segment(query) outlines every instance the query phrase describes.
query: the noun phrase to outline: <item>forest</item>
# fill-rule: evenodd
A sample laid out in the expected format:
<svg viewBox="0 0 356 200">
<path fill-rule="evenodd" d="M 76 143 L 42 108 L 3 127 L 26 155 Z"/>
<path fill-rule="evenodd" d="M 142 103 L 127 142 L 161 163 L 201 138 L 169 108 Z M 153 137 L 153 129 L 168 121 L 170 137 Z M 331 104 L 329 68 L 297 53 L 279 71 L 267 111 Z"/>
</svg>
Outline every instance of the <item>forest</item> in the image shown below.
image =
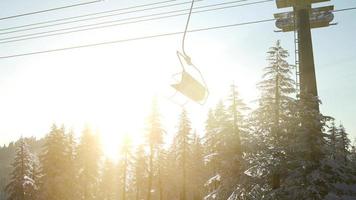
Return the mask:
<svg viewBox="0 0 356 200">
<path fill-rule="evenodd" d="M 322 115 L 315 105 L 321 104 L 321 100 L 308 96 L 300 96 L 296 86 L 294 66 L 288 63 L 289 52 L 281 46 L 281 42 L 277 41 L 267 52 L 266 66 L 260 81 L 257 85 L 260 94 L 253 109 L 239 96 L 238 85 L 231 85 L 229 94 L 224 97 L 208 112 L 207 116 L 202 115 L 206 120 L 204 133 L 195 132 L 189 117 L 189 110 L 182 108 L 175 132 L 169 133 L 162 128 L 159 104 L 156 100 L 152 101 L 151 113 L 147 113 L 147 131 L 141 134 L 145 142 L 135 146 L 128 134 L 122 141 L 116 162 L 105 157 L 103 153 L 99 135 L 95 133 L 88 127 L 80 133 L 75 133 L 63 125 L 53 124 L 45 137 L 40 139 L 25 137 L 0 148 L 0 200 L 215 200 L 347 200 L 356 199 L 356 140 L 350 139 L 346 128 L 333 116 Z"/>
</svg>

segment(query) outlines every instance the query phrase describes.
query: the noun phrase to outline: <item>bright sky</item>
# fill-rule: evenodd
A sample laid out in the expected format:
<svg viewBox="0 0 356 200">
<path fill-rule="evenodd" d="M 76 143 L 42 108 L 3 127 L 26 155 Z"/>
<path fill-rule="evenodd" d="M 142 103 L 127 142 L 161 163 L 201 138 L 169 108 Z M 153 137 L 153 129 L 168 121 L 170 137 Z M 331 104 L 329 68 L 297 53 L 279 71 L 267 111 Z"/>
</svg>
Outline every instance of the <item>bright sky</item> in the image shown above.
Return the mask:
<svg viewBox="0 0 356 200">
<path fill-rule="evenodd" d="M 170 134 L 174 133 L 180 108 L 167 98 L 174 93 L 169 86 L 172 74 L 179 71 L 179 64 L 175 52 L 181 48 L 181 35 L 66 51 L 0 60 L 0 144 L 6 144 L 22 135 L 42 137 L 48 132 L 52 123 L 64 124 L 78 132 L 87 124 L 102 134 L 103 142 L 107 152 L 115 153 L 122 134 L 132 134 L 136 138 L 140 138 L 145 129 L 145 119 L 149 113 L 152 98 L 155 94 L 159 99 L 163 124 Z M 225 97 L 230 84 L 234 81 L 238 86 L 242 96 L 248 103 L 257 98 L 256 84 L 261 78 L 262 69 L 266 66 L 266 50 L 280 38 L 283 46 L 291 52 L 290 63 L 294 62 L 293 52 L 294 48 L 292 33 L 274 33 L 276 29 L 273 22 L 263 24 L 259 24 L 188 34 L 186 47 L 194 62 L 202 71 L 209 86 L 211 95 L 206 105 L 189 104 L 188 109 L 195 128 L 202 133 L 207 110 L 221 98 Z M 356 95 L 356 82 L 354 78 L 356 74 L 356 39 L 356 11 L 335 13 L 335 21 L 339 25 L 326 28 L 313 30 L 314 51 L 319 91 L 323 104 L 321 108 L 324 114 L 334 116 L 338 122 L 342 122 L 352 137 L 356 137 L 356 126 L 354 122 Z M 123 39 L 183 30 L 187 16 L 179 17 L 58 36 L 4 44 L 0 44 L 0 56 L 65 47 L 83 44 Z M 191 28 L 200 28 L 272 18 L 274 12 L 282 12 L 287 10 L 277 10 L 273 1 L 263 4 L 240 7 L 192 15 Z M 151 3 L 159 0 L 134 0 L 128 1 L 106 0 L 96 4 L 20 18 L 0 21 L 0 29 L 13 26 L 119 8 L 123 7 Z M 21 0 L 2 0 L 0 3 L 1 17 L 82 2 L 74 0 L 61 1 Z M 144 15 L 161 11 L 188 8 L 189 4 L 184 5 L 103 19 L 101 21 Z M 356 6 L 356 2 L 349 0 L 335 0 L 321 5 L 335 4 L 336 9 Z M 216 0 L 204 0 L 196 3 L 196 7 L 221 2 Z M 11 35 L 0 35 L 2 38 L 24 34 L 19 33 Z M 63 28 L 83 24 L 78 23 L 59 27 Z M 26 32 L 45 31 L 40 29 Z M 58 28 L 53 26 L 50 30 Z"/>
</svg>

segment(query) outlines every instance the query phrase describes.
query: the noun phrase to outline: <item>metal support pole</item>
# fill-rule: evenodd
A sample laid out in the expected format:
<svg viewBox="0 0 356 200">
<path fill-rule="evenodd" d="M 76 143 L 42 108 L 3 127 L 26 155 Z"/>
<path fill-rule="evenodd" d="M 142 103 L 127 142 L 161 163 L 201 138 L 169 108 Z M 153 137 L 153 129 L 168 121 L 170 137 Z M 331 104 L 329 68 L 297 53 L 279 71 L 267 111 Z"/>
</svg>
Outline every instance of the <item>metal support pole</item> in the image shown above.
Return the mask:
<svg viewBox="0 0 356 200">
<path fill-rule="evenodd" d="M 311 10 L 311 4 L 298 5 L 297 9 L 298 35 L 299 58 L 300 74 L 300 99 L 310 103 L 306 103 L 308 111 L 315 111 L 318 113 L 320 112 L 319 108 L 319 104 L 316 100 L 318 96 L 315 69 L 314 61 L 312 40 L 310 22 L 310 18 L 309 14 Z M 309 159 L 315 161 L 319 161 L 320 157 L 320 150 L 317 144 L 318 139 L 317 138 L 321 136 L 321 127 L 309 122 L 305 122 L 304 126 L 306 126 L 308 130 L 308 135 L 310 135 L 309 144 L 310 150 Z M 313 120 L 309 117 L 316 117 L 307 115 L 305 120 Z"/>
<path fill-rule="evenodd" d="M 318 96 L 315 69 L 313 51 L 312 39 L 311 32 L 310 23 L 309 19 L 310 5 L 308 6 L 304 6 L 300 8 L 294 8 L 297 14 L 298 32 L 298 40 L 300 76 L 300 90 L 301 98 L 305 97 L 310 96 L 317 98 Z M 315 110 L 319 111 L 319 105 L 317 102 L 314 106 Z"/>
</svg>

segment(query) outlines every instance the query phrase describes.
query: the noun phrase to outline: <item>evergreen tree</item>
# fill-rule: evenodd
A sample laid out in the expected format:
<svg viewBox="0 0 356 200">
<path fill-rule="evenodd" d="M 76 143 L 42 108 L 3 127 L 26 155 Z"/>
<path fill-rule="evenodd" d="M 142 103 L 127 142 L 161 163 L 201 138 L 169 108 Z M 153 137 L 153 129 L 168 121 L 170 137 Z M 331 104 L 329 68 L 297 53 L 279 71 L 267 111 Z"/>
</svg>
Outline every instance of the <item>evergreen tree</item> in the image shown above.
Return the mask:
<svg viewBox="0 0 356 200">
<path fill-rule="evenodd" d="M 220 113 L 224 114 L 224 107 L 221 101 L 217 106 L 216 110 L 209 110 L 208 117 L 205 130 L 206 132 L 204 139 L 204 145 L 205 157 L 204 159 L 206 163 L 207 171 L 207 179 L 208 179 L 204 185 L 206 188 L 207 194 L 204 199 L 210 199 L 213 197 L 217 196 L 217 193 L 220 187 L 220 181 L 221 159 L 222 155 L 221 154 L 222 147 L 224 143 L 221 134 L 220 121 L 221 123 L 221 117 L 215 117 Z M 218 122 L 218 118 L 220 119 Z M 215 111 L 220 110 L 221 111 Z"/>
<path fill-rule="evenodd" d="M 63 172 L 66 195 L 66 199 L 71 200 L 76 200 L 77 196 L 76 197 L 77 185 L 78 181 L 77 176 L 76 155 L 76 151 L 77 145 L 73 131 L 71 131 L 65 135 L 63 147 L 65 151 L 64 156 L 64 167 Z"/>
<path fill-rule="evenodd" d="M 332 159 L 336 159 L 337 153 L 337 131 L 338 131 L 334 121 L 333 119 L 331 122 L 331 124 L 327 133 L 328 134 L 328 138 L 330 149 Z"/>
<path fill-rule="evenodd" d="M 190 192 L 192 195 L 192 200 L 201 200 L 203 197 L 205 177 L 204 153 L 204 150 L 201 142 L 201 138 L 199 136 L 195 131 L 192 137 L 191 152 L 191 153 L 189 165 L 191 166 L 191 170 L 189 170 L 189 184 Z"/>
<path fill-rule="evenodd" d="M 33 188 L 30 191 L 30 198 L 27 199 L 29 200 L 37 200 L 39 197 L 39 185 L 41 184 L 40 181 L 41 176 L 40 165 L 38 158 L 36 155 L 32 154 L 32 166 L 31 177 L 30 177 L 33 181 L 35 183 Z"/>
<path fill-rule="evenodd" d="M 116 173 L 117 173 L 116 166 L 113 162 L 108 159 L 106 159 L 105 163 L 104 161 L 103 171 L 101 176 L 98 199 L 103 200 L 115 200 L 117 199 L 116 196 L 117 187 L 118 183 Z"/>
<path fill-rule="evenodd" d="M 204 151 L 206 156 L 206 160 L 208 164 L 207 166 L 212 175 L 215 175 L 217 172 L 217 158 L 219 150 L 219 147 L 221 143 L 221 138 L 218 133 L 217 128 L 218 127 L 216 118 L 215 117 L 214 112 L 213 110 L 209 110 L 208 114 L 208 118 L 206 122 L 205 132 L 204 141 Z"/>
<path fill-rule="evenodd" d="M 293 159 L 288 160 L 288 172 L 285 176 L 284 183 L 278 191 L 279 197 L 288 199 L 291 198 L 311 200 L 318 200 L 324 199 L 329 192 L 333 193 L 333 185 L 338 178 L 337 177 L 343 175 L 333 170 L 337 168 L 341 169 L 340 166 L 333 166 L 336 168 L 330 168 L 331 159 L 325 156 L 329 150 L 324 137 L 326 136 L 325 132 L 326 124 L 330 119 L 329 117 L 322 116 L 318 110 L 312 109 L 312 105 L 320 101 L 310 96 L 308 97 L 303 97 L 299 102 L 298 118 L 299 126 L 296 140 L 293 147 L 293 151 L 289 153 Z"/>
<path fill-rule="evenodd" d="M 205 126 L 205 133 L 204 140 L 205 152 L 209 154 L 210 153 L 215 153 L 218 151 L 218 147 L 220 144 L 219 138 L 217 133 L 217 129 L 218 125 L 216 117 L 213 109 L 210 109 L 208 113 L 208 115 Z"/>
<path fill-rule="evenodd" d="M 339 152 L 342 162 L 344 162 L 346 165 L 347 163 L 349 154 L 350 154 L 349 150 L 351 142 L 345 129 L 343 125 L 341 124 L 338 129 L 337 134 L 337 148 Z"/>
<path fill-rule="evenodd" d="M 288 173 L 286 173 L 282 187 L 278 192 L 279 198 L 286 199 L 304 199 L 308 200 L 343 199 L 347 196 L 354 196 L 356 195 L 352 190 L 346 189 L 351 187 L 355 182 L 356 178 L 352 173 L 352 169 L 343 162 L 336 161 L 334 157 L 326 156 L 332 153 L 335 148 L 327 142 L 328 137 L 326 124 L 331 122 L 332 118 L 321 115 L 314 105 L 321 102 L 311 96 L 302 98 L 299 102 L 298 121 L 299 127 L 296 140 L 293 147 L 293 151 L 289 153 L 293 159 L 288 159 Z M 345 183 L 342 186 L 338 183 Z M 336 143 L 338 138 L 336 134 Z"/>
<path fill-rule="evenodd" d="M 162 129 L 159 117 L 157 101 L 158 100 L 154 99 L 152 107 L 152 111 L 151 114 L 148 119 L 148 123 L 149 127 L 146 136 L 147 143 L 149 148 L 149 167 L 148 171 L 149 175 L 148 177 L 147 194 L 147 200 L 151 200 L 152 196 L 152 187 L 154 175 L 154 161 L 156 156 L 160 149 L 163 142 L 163 140 L 164 130 Z"/>
<path fill-rule="evenodd" d="M 261 96 L 259 100 L 259 106 L 252 114 L 252 124 L 254 131 L 252 139 L 254 143 L 249 145 L 257 147 L 250 159 L 252 163 L 247 174 L 253 175 L 257 175 L 259 179 L 259 185 L 273 197 L 274 190 L 278 189 L 281 185 L 282 174 L 285 174 L 287 168 L 286 164 L 288 159 L 286 153 L 290 151 L 289 146 L 292 142 L 295 129 L 294 125 L 295 101 L 291 96 L 295 93 L 295 84 L 292 78 L 292 67 L 286 60 L 289 55 L 287 51 L 280 45 L 280 41 L 277 41 L 276 45 L 269 50 L 267 60 L 270 64 L 264 69 L 263 80 L 257 85 L 261 92 Z"/>
<path fill-rule="evenodd" d="M 228 98 L 228 104 L 227 111 L 229 118 L 231 124 L 235 131 L 235 134 L 231 134 L 239 140 L 236 141 L 241 142 L 241 132 L 245 131 L 247 124 L 246 125 L 246 120 L 244 114 L 245 113 L 250 110 L 241 98 L 236 85 L 232 84 L 230 87 L 230 92 Z"/>
<path fill-rule="evenodd" d="M 16 150 L 16 154 L 14 160 L 12 164 L 13 170 L 11 174 L 11 178 L 9 183 L 5 189 L 7 191 L 9 200 L 29 200 L 34 199 L 34 195 L 36 190 L 36 183 L 33 177 L 33 167 L 34 165 L 32 156 L 30 152 L 26 143 L 22 137 Z"/>
<path fill-rule="evenodd" d="M 191 154 L 191 150 L 190 145 L 192 142 L 191 128 L 191 124 L 188 118 L 187 113 L 185 109 L 183 109 L 181 115 L 180 114 L 180 119 L 178 127 L 178 131 L 175 137 L 175 151 L 178 168 L 182 171 L 178 174 L 180 174 L 182 178 L 180 182 L 180 187 L 181 189 L 179 197 L 180 200 L 186 200 L 187 198 L 187 181 L 188 163 L 189 157 Z"/>
<path fill-rule="evenodd" d="M 145 191 L 147 176 L 147 157 L 145 153 L 144 145 L 139 145 L 136 152 L 134 162 L 134 174 L 136 190 L 136 200 L 139 200 L 144 198 Z"/>
<path fill-rule="evenodd" d="M 66 159 L 67 151 L 64 144 L 65 144 L 66 139 L 64 127 L 59 128 L 55 125 L 53 125 L 49 134 L 46 136 L 42 152 L 40 159 L 41 163 L 41 172 L 42 176 L 40 181 L 41 183 L 40 191 L 41 199 L 62 200 L 67 199 L 67 192 L 68 188 L 66 184 L 66 178 L 65 173 L 67 164 Z"/>
<path fill-rule="evenodd" d="M 78 168 L 78 195 L 77 199 L 90 200 L 97 198 L 97 193 L 99 173 L 99 162 L 101 158 L 102 153 L 101 151 L 100 144 L 98 136 L 93 134 L 89 128 L 85 128 L 83 132 L 81 137 L 80 142 L 77 148 L 77 158 L 76 160 Z"/>
<path fill-rule="evenodd" d="M 242 136 L 246 136 L 246 124 L 244 118 L 244 113 L 249 109 L 240 97 L 236 86 L 233 84 L 231 86 L 226 113 L 227 115 L 228 124 L 226 124 L 226 138 L 224 139 L 226 146 L 223 153 L 223 158 L 224 168 L 221 172 L 223 183 L 220 192 L 224 199 L 227 199 L 236 188 L 240 188 L 240 185 L 245 184 L 243 183 L 244 175 L 243 173 L 244 169 L 245 161 L 243 157 L 244 149 L 242 140 Z"/>
<path fill-rule="evenodd" d="M 122 178 L 122 182 L 121 180 L 122 185 L 121 194 L 122 194 L 121 198 L 122 200 L 126 200 L 127 181 L 128 173 L 128 169 L 130 164 L 131 150 L 131 140 L 128 135 L 125 135 L 125 136 L 121 145 L 122 164 L 122 173 L 121 171 Z"/>
<path fill-rule="evenodd" d="M 356 138 L 355 138 L 352 146 L 351 147 L 351 153 L 350 158 L 352 162 L 353 162 L 355 167 L 354 167 L 356 170 Z"/>
<path fill-rule="evenodd" d="M 177 138 L 173 137 L 173 140 L 167 152 L 165 165 L 166 172 L 164 173 L 168 174 L 165 186 L 166 190 L 165 196 L 167 200 L 174 199 L 179 199 L 181 191 L 181 177 L 182 179 L 181 173 L 181 169 L 178 164 L 177 159 L 176 148 L 177 150 L 176 139 Z"/>
<path fill-rule="evenodd" d="M 208 170 L 210 175 L 208 180 L 205 184 L 208 190 L 208 194 L 205 199 L 225 199 L 229 198 L 236 188 L 239 188 L 239 185 L 243 184 L 243 178 L 244 160 L 243 156 L 244 150 L 242 142 L 242 136 L 246 137 L 247 129 L 247 123 L 245 123 L 243 112 L 244 113 L 249 109 L 240 97 L 235 85 L 231 85 L 230 95 L 228 96 L 227 107 L 221 100 L 217 105 L 214 111 L 209 111 L 206 129 L 205 143 L 205 147 L 207 155 L 206 157 Z"/>
<path fill-rule="evenodd" d="M 159 153 L 158 151 L 157 162 L 158 163 L 157 170 L 157 180 L 158 178 L 157 184 L 157 188 L 159 192 L 159 200 L 163 200 L 165 196 L 166 185 L 168 184 L 167 180 L 167 176 L 169 176 L 167 167 L 168 165 L 167 166 L 168 159 L 167 161 L 168 152 L 163 149 L 160 149 Z"/>
<path fill-rule="evenodd" d="M 7 184 L 8 184 L 8 182 L 6 178 L 5 177 L 1 177 L 0 180 L 0 199 L 2 200 L 6 200 L 7 198 L 7 194 L 5 189 Z"/>
</svg>

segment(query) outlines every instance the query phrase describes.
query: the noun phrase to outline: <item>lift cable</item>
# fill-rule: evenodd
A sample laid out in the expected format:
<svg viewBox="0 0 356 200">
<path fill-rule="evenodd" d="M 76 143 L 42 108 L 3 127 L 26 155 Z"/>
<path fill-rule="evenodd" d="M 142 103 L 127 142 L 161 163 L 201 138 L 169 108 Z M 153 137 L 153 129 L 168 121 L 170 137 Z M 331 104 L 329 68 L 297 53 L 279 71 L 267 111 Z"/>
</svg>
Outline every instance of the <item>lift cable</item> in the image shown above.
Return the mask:
<svg viewBox="0 0 356 200">
<path fill-rule="evenodd" d="M 106 22 L 104 22 L 93 24 L 67 28 L 54 30 L 22 35 L 12 37 L 4 38 L 0 38 L 0 44 L 27 40 L 47 37 L 67 34 L 79 32 L 99 29 L 106 28 L 123 25 L 138 23 L 155 20 L 164 19 L 181 16 L 187 15 L 190 13 L 180 13 L 178 12 L 187 11 L 187 8 L 182 10 L 176 10 L 167 12 L 159 13 L 148 15 L 123 19 Z M 196 11 L 193 11 L 192 14 L 209 12 L 218 10 L 222 10 L 232 8 L 263 3 L 274 1 L 275 0 L 264 0 L 255 2 L 221 7 L 215 8 Z M 221 4 L 213 4 L 204 6 L 196 7 L 196 9 L 215 7 L 221 5 Z M 114 23 L 117 22 L 130 20 L 134 20 L 132 19 L 140 19 L 140 20 L 118 23 Z M 161 17 L 157 17 L 146 19 L 141 19 L 141 18 L 151 17 L 153 16 L 159 16 Z M 159 15 L 165 15 L 174 13 L 179 13 L 179 14 L 170 15 L 166 16 L 161 16 Z M 108 25 L 98 26 L 97 25 L 107 24 L 108 23 L 112 23 Z M 64 32 L 55 33 L 59 31 L 66 31 Z M 81 29 L 77 30 L 78 28 L 85 28 Z M 85 27 L 90 27 L 86 29 Z"/>
<path fill-rule="evenodd" d="M 189 2 L 191 1 L 187 2 L 184 2 L 166 5 L 153 7 L 147 8 L 142 9 L 138 10 L 129 11 L 118 13 L 106 15 L 95 17 L 81 19 L 64 22 L 39 26 L 35 26 L 35 27 L 13 30 L 21 27 L 25 27 L 35 25 L 47 24 L 47 22 L 43 23 L 43 22 L 16 27 L 8 28 L 4 29 L 0 29 L 0 31 L 6 30 L 11 30 L 13 31 L 1 32 L 0 33 L 0 35 L 9 34 L 13 33 L 26 31 L 38 29 L 51 27 L 56 26 L 81 22 L 86 21 L 94 20 L 98 19 L 105 18 L 122 15 L 127 14 L 140 12 L 144 11 L 153 10 L 170 7 L 187 4 L 191 3 Z M 54 22 L 58 20 L 53 20 Z M 204 1 L 202 0 L 197 0 L 200 1 Z M 61 20 L 59 21 L 63 21 L 65 20 Z M 173 0 L 175 1 L 177 0 Z"/>
<path fill-rule="evenodd" d="M 151 6 L 161 4 L 178 1 L 176 0 L 164 0 L 166 1 L 161 1 L 153 3 L 148 4 L 144 4 L 133 6 L 116 9 L 105 11 L 98 12 L 75 16 L 63 18 L 52 20 L 45 21 L 34 23 L 17 26 L 5 28 L 0 29 L 0 31 L 3 31 L 15 29 L 22 28 L 26 27 L 39 25 L 51 23 L 63 21 L 80 18 L 92 16 L 109 13 L 120 11 L 130 10 L 133 9 L 138 8 Z"/>
<path fill-rule="evenodd" d="M 85 48 L 112 44 L 119 43 L 134 41 L 149 39 L 163 37 L 167 36 L 178 35 L 184 33 L 184 32 L 180 31 L 182 32 L 173 32 L 154 35 L 145 36 L 133 38 L 109 41 L 105 42 L 88 44 L 76 46 L 53 49 L 41 51 L 37 51 L 19 54 L 16 54 L 4 56 L 0 56 L 0 59 L 4 59 L 18 57 L 27 56 L 32 55 L 49 53 L 54 52 L 58 52 L 68 50 Z M 275 21 L 275 20 L 276 19 L 272 18 L 270 19 L 266 19 L 262 20 L 239 23 L 225 25 L 208 27 L 204 28 L 188 30 L 187 32 L 199 32 L 212 30 L 217 29 L 221 29 L 225 28 L 241 26 L 254 24 L 270 22 Z"/>
<path fill-rule="evenodd" d="M 146 15 L 139 16 L 126 18 L 115 20 L 106 21 L 92 24 L 88 24 L 79 26 L 69 27 L 67 28 L 48 31 L 29 34 L 21 35 L 16 37 L 22 37 L 31 36 L 35 34 L 43 34 L 55 32 L 60 31 L 70 30 L 72 29 L 83 28 L 97 25 L 101 25 L 130 20 L 139 19 L 149 17 L 164 15 L 169 14 L 182 12 L 187 11 L 189 11 L 189 9 L 180 9 L 178 10 L 168 11 Z M 68 22 L 66 22 L 59 24 L 49 25 L 19 30 L 2 33 L 0 33 L 0 35 L 13 33 L 23 31 L 31 30 L 41 28 L 45 28 L 58 25 L 62 25 L 74 22 L 79 22 L 87 19 L 84 19 L 80 20 Z M 196 9 L 208 8 L 213 7 L 232 4 L 244 1 L 249 1 L 247 0 L 234 0 L 236 1 L 225 2 L 223 3 L 213 4 L 197 7 Z M 238 6 L 244 6 L 254 4 L 256 4 L 256 2 L 252 2 L 254 3 L 249 3 L 237 5 Z M 0 40 L 13 39 L 15 38 L 3 38 L 5 39 L 0 39 Z M 184 4 L 191 3 L 190 1 L 188 2 L 184 2 Z M 274 0 L 267 0 L 267 2 L 272 1 Z M 117 14 L 114 15 L 120 15 L 121 13 Z M 264 1 L 260 3 L 264 3 L 266 1 Z M 197 1 L 201 1 L 203 0 L 199 0 Z M 137 11 L 132 11 L 135 12 Z M 125 14 L 127 13 L 122 13 Z"/>
<path fill-rule="evenodd" d="M 10 19 L 22 17 L 32 15 L 48 12 L 53 11 L 65 9 L 74 7 L 78 7 L 81 6 L 96 3 L 104 1 L 102 0 L 96 0 L 94 1 L 86 2 L 75 4 L 59 7 L 52 8 L 44 10 L 42 10 L 26 13 L 15 15 L 4 17 L 0 18 L 0 21 Z"/>
<path fill-rule="evenodd" d="M 128 42 L 133 41 L 143 40 L 163 37 L 181 34 L 185 32 L 172 32 L 170 33 L 166 33 L 154 35 L 132 38 L 117 40 L 109 41 L 105 42 L 88 44 L 69 47 L 60 48 L 41 51 L 35 51 L 26 53 L 0 56 L 0 59 L 3 59 L 20 57 L 33 55 L 50 53 L 54 52 L 58 52 L 75 49 L 79 49 L 100 46 L 112 44 Z M 218 26 L 209 27 L 197 29 L 188 30 L 187 32 L 199 32 L 220 29 L 249 25 L 263 23 L 271 22 L 275 21 L 275 18 L 269 18 L 271 19 L 266 19 L 262 20 L 245 22 Z M 356 10 L 356 7 L 352 7 L 348 8 L 340 9 L 333 11 L 335 12 L 339 12 L 352 10 Z"/>
</svg>

